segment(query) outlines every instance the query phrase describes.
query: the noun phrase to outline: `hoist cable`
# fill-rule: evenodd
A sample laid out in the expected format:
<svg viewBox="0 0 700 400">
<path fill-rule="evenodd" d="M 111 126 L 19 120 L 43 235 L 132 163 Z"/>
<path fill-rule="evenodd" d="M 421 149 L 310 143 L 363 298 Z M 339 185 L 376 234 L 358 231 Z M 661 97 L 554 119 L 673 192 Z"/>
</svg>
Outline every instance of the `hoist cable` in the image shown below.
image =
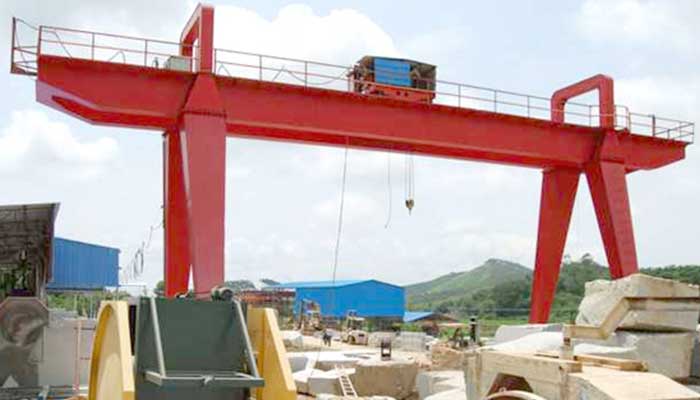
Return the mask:
<svg viewBox="0 0 700 400">
<path fill-rule="evenodd" d="M 339 255 L 341 237 L 343 224 L 344 206 L 346 186 L 347 171 L 348 157 L 348 148 L 346 145 L 344 155 L 344 160 L 342 176 L 341 192 L 339 208 L 338 223 L 334 255 L 333 274 L 333 281 L 335 284 L 336 278 Z"/>
</svg>

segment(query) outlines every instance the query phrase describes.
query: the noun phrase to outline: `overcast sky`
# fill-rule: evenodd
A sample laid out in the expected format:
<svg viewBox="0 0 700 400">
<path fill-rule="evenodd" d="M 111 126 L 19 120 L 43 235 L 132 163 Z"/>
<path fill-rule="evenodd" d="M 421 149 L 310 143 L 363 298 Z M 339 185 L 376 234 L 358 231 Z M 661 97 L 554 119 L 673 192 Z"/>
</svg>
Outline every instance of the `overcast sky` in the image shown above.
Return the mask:
<svg viewBox="0 0 700 400">
<path fill-rule="evenodd" d="M 560 87 L 601 72 L 616 79 L 616 102 L 637 111 L 693 121 L 700 121 L 700 48 L 699 1 L 450 1 L 427 3 L 423 1 L 310 1 L 299 3 L 260 0 L 228 2 L 216 1 L 216 46 L 348 65 L 367 54 L 401 56 L 436 64 L 441 79 L 547 96 Z M 426 280 L 442 274 L 473 268 L 492 256 L 532 266 L 534 261 L 541 171 L 425 157 L 415 157 L 416 206 L 410 217 L 404 206 L 404 155 L 391 155 L 392 203 L 389 199 L 386 153 L 349 151 L 346 203 L 338 278 L 374 278 L 400 284 Z M 121 264 L 126 267 L 139 245 L 148 239 L 150 227 L 160 224 L 162 199 L 161 136 L 154 132 L 92 126 L 35 103 L 32 78 L 0 73 L 0 102 L 0 203 L 61 202 L 56 231 L 59 236 L 121 248 Z M 226 279 L 329 280 L 332 268 L 344 150 L 340 149 L 236 139 L 227 140 Z M 698 226 L 700 222 L 700 150 L 691 145 L 685 160 L 660 170 L 634 173 L 628 178 L 640 266 L 700 263 Z M 0 3 L 0 62 L 9 70 L 10 19 L 13 14 L 34 23 L 176 40 L 195 3 L 170 1 L 56 1 L 6 0 Z M 599 262 L 606 262 L 585 179 L 581 180 L 566 252 L 576 258 L 589 251 Z M 163 229 L 156 229 L 146 253 L 144 276 L 134 279 L 152 284 L 162 278 Z"/>
</svg>

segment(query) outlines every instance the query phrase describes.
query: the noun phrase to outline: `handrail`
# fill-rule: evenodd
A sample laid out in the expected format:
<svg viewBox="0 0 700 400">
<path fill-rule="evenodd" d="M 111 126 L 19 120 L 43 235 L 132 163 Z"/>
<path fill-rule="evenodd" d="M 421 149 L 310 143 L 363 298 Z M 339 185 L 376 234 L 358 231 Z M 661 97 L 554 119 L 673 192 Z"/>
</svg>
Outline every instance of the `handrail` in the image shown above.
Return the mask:
<svg viewBox="0 0 700 400">
<path fill-rule="evenodd" d="M 434 103 L 461 108 L 474 109 L 541 120 L 551 120 L 552 116 L 563 114 L 565 123 L 599 128 L 599 119 L 611 118 L 615 129 L 659 139 L 694 143 L 695 123 L 646 114 L 632 112 L 625 106 L 615 104 L 614 113 L 601 114 L 599 105 L 568 101 L 566 109 L 553 111 L 548 97 L 436 79 L 417 79 L 434 88 Z M 13 73 L 36 75 L 38 54 L 70 57 L 105 62 L 117 62 L 151 68 L 164 68 L 168 59 L 178 58 L 187 59 L 190 71 L 198 60 L 195 56 L 190 57 L 182 56 L 183 49 L 192 49 L 192 54 L 197 54 L 196 46 L 170 41 L 52 26 L 33 26 L 20 19 L 13 19 L 11 65 Z M 280 83 L 294 84 L 350 92 L 356 87 L 370 84 L 376 87 L 393 88 L 353 76 L 354 65 L 343 65 L 249 52 L 214 48 L 213 63 L 215 74 Z M 38 33 L 35 43 L 27 44 L 20 43 L 18 32 L 21 26 Z M 392 71 L 382 71 L 386 75 L 396 74 Z M 72 37 L 62 39 L 61 34 Z"/>
</svg>

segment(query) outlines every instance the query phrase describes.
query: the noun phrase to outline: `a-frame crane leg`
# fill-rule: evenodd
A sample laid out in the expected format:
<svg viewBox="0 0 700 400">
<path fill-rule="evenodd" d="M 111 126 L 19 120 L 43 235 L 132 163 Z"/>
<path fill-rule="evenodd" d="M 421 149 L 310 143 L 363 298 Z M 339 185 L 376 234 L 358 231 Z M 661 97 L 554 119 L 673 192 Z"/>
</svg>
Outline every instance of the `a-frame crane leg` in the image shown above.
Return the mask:
<svg viewBox="0 0 700 400">
<path fill-rule="evenodd" d="M 638 271 L 637 259 L 630 206 L 626 180 L 626 173 L 624 164 L 606 161 L 597 161 L 590 164 L 586 169 L 586 175 L 592 198 L 610 270 L 610 274 L 613 279 L 618 279 Z"/>
<path fill-rule="evenodd" d="M 226 127 L 224 117 L 185 112 L 182 118 L 182 128 L 181 135 L 184 160 L 185 184 L 189 221 L 190 250 L 192 259 L 194 287 L 197 297 L 208 297 L 212 288 L 221 285 L 224 281 L 224 235 Z"/>
<path fill-rule="evenodd" d="M 164 273 L 165 295 L 171 297 L 187 291 L 191 264 L 188 229 L 188 217 L 184 178 L 182 149 L 179 130 L 175 129 L 165 132 L 163 145 L 164 177 L 164 222 L 165 244 L 165 269 Z"/>
<path fill-rule="evenodd" d="M 558 280 L 561 263 L 581 171 L 574 169 L 551 169 L 543 172 L 535 268 L 533 276 L 530 319 L 530 323 L 545 323 L 548 319 Z"/>
</svg>

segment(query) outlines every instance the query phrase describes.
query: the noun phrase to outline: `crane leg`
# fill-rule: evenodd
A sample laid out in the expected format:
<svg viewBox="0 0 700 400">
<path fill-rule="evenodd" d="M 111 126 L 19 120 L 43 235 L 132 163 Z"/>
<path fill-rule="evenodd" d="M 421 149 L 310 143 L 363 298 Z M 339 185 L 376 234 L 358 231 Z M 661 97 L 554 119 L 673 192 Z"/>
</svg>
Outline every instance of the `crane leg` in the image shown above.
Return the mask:
<svg viewBox="0 0 700 400">
<path fill-rule="evenodd" d="M 544 323 L 548 320 L 557 284 L 565 244 L 568 231 L 580 175 L 580 171 L 575 169 L 551 169 L 543 172 L 539 223 L 535 267 L 532 285 L 530 323 Z"/>
<path fill-rule="evenodd" d="M 638 271 L 637 259 L 630 206 L 626 180 L 626 173 L 624 164 L 615 162 L 597 161 L 590 164 L 586 169 L 586 175 L 606 253 L 612 278 L 617 279 L 629 275 Z"/>
<path fill-rule="evenodd" d="M 165 187 L 164 196 L 165 269 L 164 273 L 165 289 L 165 296 L 171 297 L 177 294 L 186 292 L 188 288 L 190 270 L 191 266 L 188 229 L 188 218 L 183 169 L 183 161 L 180 135 L 177 130 L 169 130 L 164 135 L 164 183 Z"/>
<path fill-rule="evenodd" d="M 187 202 L 189 237 L 194 286 L 197 297 L 208 297 L 211 289 L 224 283 L 224 230 L 226 131 L 224 116 L 203 113 L 185 112 L 182 116 L 181 144 L 184 163 L 185 190 Z"/>
</svg>

